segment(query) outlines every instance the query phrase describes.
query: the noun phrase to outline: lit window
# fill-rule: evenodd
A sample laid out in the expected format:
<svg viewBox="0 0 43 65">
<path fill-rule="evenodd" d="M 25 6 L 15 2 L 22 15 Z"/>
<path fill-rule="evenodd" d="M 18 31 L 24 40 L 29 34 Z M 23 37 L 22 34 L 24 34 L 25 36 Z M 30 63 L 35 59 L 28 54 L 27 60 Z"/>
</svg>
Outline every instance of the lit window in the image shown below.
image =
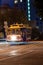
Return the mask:
<svg viewBox="0 0 43 65">
<path fill-rule="evenodd" d="M 39 19 L 42 20 L 42 18 Z"/>
<path fill-rule="evenodd" d="M 30 6 L 30 3 L 28 3 L 28 6 Z"/>
<path fill-rule="evenodd" d="M 14 0 L 15 5 L 17 2 L 18 4 L 18 0 Z"/>
<path fill-rule="evenodd" d="M 29 2 L 30 0 L 27 1 Z"/>
<path fill-rule="evenodd" d="M 28 11 L 30 8 L 31 7 L 28 7 Z"/>
<path fill-rule="evenodd" d="M 19 1 L 22 2 L 22 0 Z"/>
<path fill-rule="evenodd" d="M 28 14 L 30 14 L 30 11 L 28 11 Z"/>
<path fill-rule="evenodd" d="M 27 16 L 30 17 L 30 14 Z"/>
<path fill-rule="evenodd" d="M 30 11 L 30 0 L 27 0 L 28 4 L 28 20 L 30 21 L 31 20 Z"/>
<path fill-rule="evenodd" d="M 29 21 L 32 19 L 28 18 Z"/>
</svg>

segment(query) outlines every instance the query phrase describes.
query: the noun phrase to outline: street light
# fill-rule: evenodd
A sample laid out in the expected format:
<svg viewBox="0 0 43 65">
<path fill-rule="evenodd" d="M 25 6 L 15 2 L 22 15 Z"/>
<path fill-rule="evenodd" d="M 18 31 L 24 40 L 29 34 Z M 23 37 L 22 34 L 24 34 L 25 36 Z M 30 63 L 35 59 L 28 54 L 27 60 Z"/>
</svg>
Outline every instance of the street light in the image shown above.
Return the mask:
<svg viewBox="0 0 43 65">
<path fill-rule="evenodd" d="M 18 0 L 14 0 L 14 3 L 17 4 L 18 2 Z"/>
</svg>

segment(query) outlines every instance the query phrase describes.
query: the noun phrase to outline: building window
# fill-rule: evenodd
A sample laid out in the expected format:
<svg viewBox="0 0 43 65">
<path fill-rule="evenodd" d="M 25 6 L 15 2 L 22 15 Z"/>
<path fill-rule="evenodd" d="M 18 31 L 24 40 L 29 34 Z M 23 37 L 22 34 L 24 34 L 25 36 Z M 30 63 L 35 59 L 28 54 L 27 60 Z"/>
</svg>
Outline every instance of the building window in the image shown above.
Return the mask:
<svg viewBox="0 0 43 65">
<path fill-rule="evenodd" d="M 30 0 L 27 0 L 28 6 L 28 20 L 30 21 L 31 20 L 30 11 Z"/>
<path fill-rule="evenodd" d="M 22 0 L 19 1 L 22 2 Z"/>
<path fill-rule="evenodd" d="M 18 2 L 18 0 L 14 0 L 14 4 L 17 4 Z"/>
</svg>

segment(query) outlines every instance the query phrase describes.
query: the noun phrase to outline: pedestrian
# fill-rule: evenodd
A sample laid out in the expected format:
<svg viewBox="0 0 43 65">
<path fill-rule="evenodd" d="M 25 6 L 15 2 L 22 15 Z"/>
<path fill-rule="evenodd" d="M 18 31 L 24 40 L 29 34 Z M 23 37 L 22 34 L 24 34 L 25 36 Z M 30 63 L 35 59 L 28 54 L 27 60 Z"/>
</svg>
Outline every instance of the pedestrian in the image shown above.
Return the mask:
<svg viewBox="0 0 43 65">
<path fill-rule="evenodd" d="M 23 41 L 26 41 L 27 36 L 25 31 L 24 33 L 23 31 L 22 35 Z"/>
<path fill-rule="evenodd" d="M 2 28 L 2 33 L 4 34 L 4 38 L 6 38 L 6 34 L 4 26 Z"/>
</svg>

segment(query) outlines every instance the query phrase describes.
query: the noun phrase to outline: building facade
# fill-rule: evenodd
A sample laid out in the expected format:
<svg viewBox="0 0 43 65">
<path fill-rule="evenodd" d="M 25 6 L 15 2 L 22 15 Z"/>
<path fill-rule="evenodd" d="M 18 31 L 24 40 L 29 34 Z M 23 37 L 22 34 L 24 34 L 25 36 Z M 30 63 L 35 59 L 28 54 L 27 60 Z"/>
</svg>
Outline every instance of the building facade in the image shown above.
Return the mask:
<svg viewBox="0 0 43 65">
<path fill-rule="evenodd" d="M 34 4 L 34 0 L 0 0 L 0 6 L 5 5 L 3 4 L 7 4 L 11 7 L 17 6 L 18 8 L 23 9 L 26 11 L 27 18 L 28 20 L 33 22 L 34 20 L 35 22 L 35 26 L 38 26 L 40 31 L 42 31 L 43 33 L 43 22 L 42 22 L 40 17 L 38 15 L 37 17 L 36 11 L 36 7 L 35 9 L 33 2 Z"/>
</svg>

